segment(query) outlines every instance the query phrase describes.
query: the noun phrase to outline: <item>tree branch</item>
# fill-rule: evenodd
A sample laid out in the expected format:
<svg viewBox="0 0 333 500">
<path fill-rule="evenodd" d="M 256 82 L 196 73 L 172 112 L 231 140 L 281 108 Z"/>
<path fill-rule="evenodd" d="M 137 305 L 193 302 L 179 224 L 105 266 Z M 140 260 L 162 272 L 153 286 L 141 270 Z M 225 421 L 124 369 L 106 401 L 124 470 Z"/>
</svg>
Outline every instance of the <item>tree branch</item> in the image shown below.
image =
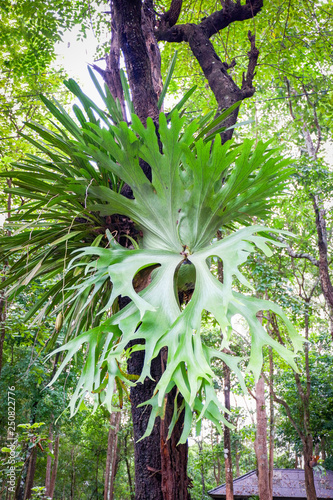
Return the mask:
<svg viewBox="0 0 333 500">
<path fill-rule="evenodd" d="M 253 81 L 255 74 L 255 70 L 257 63 L 259 55 L 259 51 L 255 44 L 255 35 L 252 35 L 250 30 L 248 33 L 248 38 L 251 44 L 251 48 L 248 54 L 249 60 L 246 78 L 243 72 L 243 78 L 241 90 L 244 97 L 242 98 L 250 97 L 254 94 L 255 90 L 253 86 Z"/>
<path fill-rule="evenodd" d="M 253 18 L 263 7 L 263 0 L 247 0 L 245 5 L 241 5 L 240 0 L 233 1 L 229 0 L 222 0 L 222 10 L 217 11 L 205 18 L 197 25 L 206 37 L 210 38 L 215 34 L 224 29 L 234 22 L 237 21 L 242 21 Z M 171 28 L 165 31 L 162 27 L 157 30 L 157 39 L 161 41 L 175 42 L 178 43 L 185 41 L 189 42 L 188 35 L 190 23 L 171 27 Z"/>
<path fill-rule="evenodd" d="M 286 402 L 277 396 L 276 393 L 272 387 L 272 395 L 275 402 L 281 405 L 285 408 L 286 414 L 301 440 L 303 441 L 304 437 L 303 433 L 301 431 L 292 416 L 290 407 L 289 406 Z M 263 372 L 262 374 L 267 384 L 268 383 L 269 384 L 267 377 Z"/>
<path fill-rule="evenodd" d="M 310 100 L 309 95 L 306 89 L 304 84 L 303 83 L 303 88 L 308 104 L 312 107 L 313 111 L 314 122 L 317 130 L 317 144 L 315 150 L 315 154 L 316 156 L 320 148 L 322 138 L 321 129 L 319 123 L 315 104 Z"/>
<path fill-rule="evenodd" d="M 288 245 L 285 248 L 290 256 L 293 258 L 307 259 L 308 260 L 314 265 L 318 267 L 319 267 L 319 262 L 316 258 L 309 254 L 308 253 L 296 252 Z"/>
<path fill-rule="evenodd" d="M 311 263 L 317 267 L 319 267 L 319 261 L 315 257 L 308 253 L 299 252 L 295 252 L 290 246 L 286 244 L 285 240 L 281 237 L 277 237 L 277 239 L 281 242 L 285 244 L 285 249 L 290 257 L 295 258 L 306 259 L 310 261 Z"/>
<path fill-rule="evenodd" d="M 290 83 L 287 77 L 285 77 L 285 80 L 287 88 L 288 103 L 290 114 L 293 120 L 296 121 L 296 117 L 294 113 L 291 100 L 291 96 Z"/>
<path fill-rule="evenodd" d="M 162 15 L 158 24 L 158 30 L 164 31 L 169 29 L 174 26 L 177 22 L 181 11 L 182 5 L 182 0 L 172 0 L 171 3 L 169 10 Z"/>
</svg>

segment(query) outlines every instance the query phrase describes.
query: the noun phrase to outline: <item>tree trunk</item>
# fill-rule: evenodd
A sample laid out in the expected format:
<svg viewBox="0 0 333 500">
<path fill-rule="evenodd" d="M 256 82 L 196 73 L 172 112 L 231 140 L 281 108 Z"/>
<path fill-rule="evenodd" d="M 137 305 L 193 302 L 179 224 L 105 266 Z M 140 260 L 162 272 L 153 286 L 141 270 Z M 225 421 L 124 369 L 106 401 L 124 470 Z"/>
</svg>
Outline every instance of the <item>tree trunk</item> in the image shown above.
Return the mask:
<svg viewBox="0 0 333 500">
<path fill-rule="evenodd" d="M 156 383 L 150 379 L 131 389 L 131 404 L 135 445 L 135 482 L 136 500 L 186 500 L 190 498 L 186 489 L 189 482 L 187 475 L 187 443 L 176 446 L 182 431 L 183 416 L 178 420 L 171 438 L 167 440 L 168 415 L 172 414 L 174 408 L 172 397 L 168 397 L 165 422 L 161 423 L 160 418 L 156 420 L 151 435 L 144 440 L 139 441 L 146 429 L 149 418 L 149 412 L 146 407 L 137 407 L 142 403 L 152 397 Z M 120 45 L 124 56 L 135 112 L 144 124 L 149 116 L 158 124 L 159 110 L 157 106 L 160 77 L 160 67 L 156 66 L 159 56 L 158 48 L 147 9 L 142 13 L 141 9 L 142 5 L 140 0 L 114 0 L 113 4 L 118 33 L 120 33 Z M 136 352 L 131 355 L 128 364 L 128 371 L 133 374 L 140 374 L 143 366 L 143 352 Z M 151 369 L 153 380 L 158 381 L 162 373 L 161 356 L 153 360 Z M 149 41 L 149 52 L 145 41 Z M 150 8 L 151 15 L 155 15 L 154 11 Z"/>
<path fill-rule="evenodd" d="M 113 500 L 114 492 L 113 494 L 114 486 L 114 482 L 116 473 L 117 459 L 118 437 L 121 416 L 121 412 L 113 412 L 110 416 L 110 427 L 108 437 L 107 457 L 106 462 L 105 482 L 104 491 L 104 500 Z"/>
<path fill-rule="evenodd" d="M 216 486 L 220 485 L 221 481 L 221 461 L 218 453 L 216 453 L 216 457 L 214 457 L 213 469 Z M 219 443 L 219 434 L 217 434 L 215 438 L 213 434 L 213 429 L 214 427 L 212 423 L 211 425 L 211 442 L 212 452 L 214 455 L 214 443 L 217 447 Z"/>
<path fill-rule="evenodd" d="M 127 474 L 130 491 L 130 500 L 135 500 L 135 495 L 132 480 L 130 468 L 130 464 L 128 458 L 128 457 L 125 458 Z"/>
<path fill-rule="evenodd" d="M 233 476 L 232 469 L 231 448 L 230 431 L 230 427 L 224 425 L 224 447 L 225 469 L 226 495 L 226 500 L 234 500 L 233 489 Z M 231 406 L 230 401 L 230 386 L 231 382 L 230 373 L 230 369 L 224 362 L 223 366 L 224 380 L 224 404 L 226 409 L 230 410 Z M 224 416 L 228 422 L 230 418 L 229 415 L 226 411 Z"/>
<path fill-rule="evenodd" d="M 324 208 L 320 199 L 317 195 L 313 195 L 313 205 L 315 213 L 315 219 L 318 239 L 319 259 L 319 273 L 322 291 L 329 310 L 330 322 L 330 329 L 332 338 L 333 340 L 333 288 L 329 272 L 327 238 L 327 233 Z"/>
<path fill-rule="evenodd" d="M 178 444 L 183 428 L 179 425 L 176 426 L 169 439 L 167 439 L 169 426 L 171 422 L 173 414 L 175 391 L 172 391 L 167 397 L 168 400 L 166 406 L 165 416 L 161 423 L 160 431 L 161 441 L 161 454 L 162 488 L 163 500 L 185 500 L 190 498 L 188 491 L 189 484 L 189 480 L 187 473 L 188 447 L 187 443 L 182 445 Z M 184 415 L 182 413 L 179 418 L 179 422 L 183 422 Z"/>
<path fill-rule="evenodd" d="M 267 447 L 267 421 L 265 401 L 265 386 L 263 377 L 261 377 L 256 384 L 256 402 L 257 424 L 257 430 L 255 444 L 255 450 L 257 459 L 258 475 L 259 497 L 260 500 L 272 500 L 272 497 L 270 493 L 269 482 L 269 473 Z"/>
<path fill-rule="evenodd" d="M 54 444 L 54 462 L 53 464 L 50 482 L 49 498 L 53 499 L 55 486 L 56 482 L 57 473 L 59 456 L 59 449 L 60 435 L 58 434 L 55 439 Z"/>
<path fill-rule="evenodd" d="M 156 419 L 153 429 L 149 437 L 138 442 L 146 430 L 149 418 L 149 410 L 145 407 L 138 407 L 138 405 L 152 397 L 156 383 L 150 379 L 130 389 L 132 419 L 135 444 L 135 496 L 136 500 L 163 500 L 161 485 L 161 464 L 160 441 L 160 419 Z M 143 351 L 132 354 L 128 361 L 128 372 L 131 374 L 140 374 L 143 365 L 144 357 Z M 161 371 L 161 362 L 159 356 L 151 363 L 151 375 L 156 380 L 160 379 Z"/>
<path fill-rule="evenodd" d="M 122 112 L 125 122 L 126 120 L 126 110 L 124 100 L 123 90 L 120 75 L 120 33 L 117 28 L 117 22 L 115 16 L 114 8 L 112 0 L 110 2 L 111 26 L 111 41 L 109 54 L 106 55 L 106 71 L 102 71 L 94 65 L 93 67 L 101 73 L 105 81 L 108 86 L 113 97 L 116 101 L 118 99 L 121 105 Z"/>
<path fill-rule="evenodd" d="M 75 459 L 74 455 L 75 451 L 75 448 L 72 448 L 71 453 L 71 463 L 72 467 L 71 474 L 71 485 L 70 496 L 70 500 L 75 500 L 74 494 L 75 492 Z"/>
<path fill-rule="evenodd" d="M 318 260 L 319 274 L 322 291 L 329 311 L 330 325 L 330 331 L 333 340 L 333 287 L 330 276 L 328 261 L 327 234 L 325 216 L 325 212 L 320 195 L 309 194 L 313 204 L 317 234 L 317 244 L 319 252 L 319 262 Z M 308 126 L 304 118 L 301 113 L 302 132 L 308 156 L 312 160 L 316 160 L 321 143 L 322 136 L 316 110 L 316 104 L 311 102 L 305 88 L 303 87 L 306 98 L 309 106 L 312 110 L 314 120 L 317 130 L 317 145 L 315 146 Z M 291 89 L 289 80 L 285 78 L 289 100 L 289 107 L 291 116 L 294 121 L 298 121 L 293 110 L 293 106 L 291 98 L 291 94 L 295 92 Z"/>
<path fill-rule="evenodd" d="M 32 489 L 33 485 L 35 472 L 36 468 L 37 454 L 37 450 L 36 445 L 33 449 L 29 459 L 29 462 L 25 486 L 24 500 L 29 499 L 30 499 L 32 493 Z"/>
<path fill-rule="evenodd" d="M 198 450 L 200 467 L 201 485 L 201 500 L 204 500 L 206 497 L 205 478 L 205 474 L 203 462 L 203 450 L 202 437 L 201 435 L 197 441 L 196 439 L 196 441 L 198 445 Z"/>
<path fill-rule="evenodd" d="M 313 452 L 313 442 L 310 423 L 310 403 L 311 383 L 309 359 L 309 345 L 307 342 L 304 346 L 306 383 L 306 389 L 304 390 L 301 384 L 299 375 L 295 374 L 296 385 L 303 403 L 304 424 L 305 432 L 305 436 L 303 440 L 302 439 L 303 445 L 304 468 L 305 474 L 305 484 L 307 496 L 307 500 L 317 500 L 314 482 L 313 470 L 310 463 Z M 309 303 L 311 299 L 311 295 L 305 299 L 305 313 L 304 317 L 305 329 L 305 338 L 308 342 L 309 336 Z"/>
<path fill-rule="evenodd" d="M 46 496 L 50 496 L 51 473 L 52 465 L 52 457 L 49 455 L 47 455 L 46 469 L 45 488 L 45 492 Z M 49 429 L 49 433 L 48 440 L 49 438 L 49 443 L 48 447 L 51 454 L 53 451 L 53 425 L 52 421 L 51 421 Z"/>
<path fill-rule="evenodd" d="M 269 488 L 271 497 L 273 497 L 273 483 L 274 461 L 274 435 L 275 431 L 274 422 L 274 410 L 273 387 L 274 378 L 273 373 L 273 356 L 272 349 L 270 346 L 269 351 L 270 377 L 269 381 L 270 389 L 270 409 L 269 432 Z"/>
<path fill-rule="evenodd" d="M 236 477 L 240 477 L 240 465 L 239 467 L 240 461 L 240 453 L 238 451 L 238 445 L 236 441 L 235 453 L 236 461 Z"/>
<path fill-rule="evenodd" d="M 321 436 L 321 458 L 324 462 L 326 459 L 326 440 L 325 436 Z"/>
<path fill-rule="evenodd" d="M 7 301 L 5 295 L 5 291 L 1 289 L 0 294 L 0 375 L 2 370 L 3 360 L 3 352 L 6 330 L 6 323 L 7 305 Z M 12 196 L 9 192 L 7 200 L 7 217 L 10 218 L 11 212 L 11 208 Z M 7 259 L 3 264 L 3 269 L 4 275 L 8 264 Z M 12 179 L 7 179 L 8 188 L 12 187 Z M 7 236 L 11 236 L 11 231 L 7 229 Z M 3 276 L 2 281 L 6 278 Z"/>
<path fill-rule="evenodd" d="M 313 446 L 312 435 L 307 435 L 303 442 L 304 471 L 305 475 L 305 486 L 306 490 L 307 500 L 317 500 L 317 497 L 315 488 L 313 470 L 310 464 L 311 459 L 313 451 Z"/>
<path fill-rule="evenodd" d="M 6 317 L 6 313 L 7 305 L 4 290 L 1 290 L 0 293 L 0 374 L 2 369 L 3 355 L 3 350 L 5 338 L 6 329 L 5 325 Z M 3 277 L 2 280 L 4 279 Z"/>
<path fill-rule="evenodd" d="M 175 26 L 182 7 L 182 0 L 172 0 L 169 10 L 157 19 L 153 0 L 111 0 L 112 26 L 111 54 L 107 59 L 107 72 L 98 69 L 108 84 L 114 97 L 123 98 L 119 85 L 119 53 L 120 49 L 124 57 L 134 110 L 144 125 L 150 116 L 157 125 L 159 112 L 157 104 L 162 87 L 160 64 L 160 52 L 156 40 L 162 40 L 165 33 L 168 38 L 173 27 L 178 30 L 181 25 Z M 148 380 L 131 389 L 132 414 L 135 444 L 135 476 L 136 500 L 187 500 L 191 497 L 187 491 L 190 482 L 186 471 L 187 459 L 187 444 L 177 445 L 183 424 L 183 413 L 179 418 L 171 438 L 167 440 L 167 428 L 173 411 L 174 403 L 172 396 L 168 396 L 164 422 L 157 420 L 150 436 L 139 442 L 145 431 L 149 417 L 149 407 L 137 407 L 151 397 L 162 372 L 161 360 L 159 355 L 152 363 L 151 373 L 154 381 Z M 248 34 L 251 45 L 248 70 L 241 87 L 237 87 L 227 72 L 228 65 L 220 61 L 209 39 L 218 31 L 233 22 L 252 18 L 259 12 L 263 4 L 263 0 L 254 0 L 243 5 L 238 2 L 222 1 L 223 8 L 200 23 L 199 29 L 195 31 L 191 22 L 183 26 L 188 36 L 184 38 L 182 34 L 178 40 L 173 39 L 168 41 L 187 41 L 199 62 L 218 101 L 219 110 L 247 97 L 252 96 L 255 90 L 252 84 L 254 70 L 258 56 L 254 36 Z M 140 374 L 143 362 L 143 352 L 137 352 L 132 354 L 128 363 L 128 371 L 133 374 Z M 236 110 L 226 124 L 230 126 L 235 124 L 237 117 Z M 223 136 L 223 141 L 232 138 L 232 129 Z M 145 173 L 150 179 L 150 167 L 142 164 Z M 211 68 L 206 65 L 207 49 L 209 53 Z M 216 24 L 217 30 L 211 30 Z M 201 39 L 196 41 L 197 36 Z"/>
<path fill-rule="evenodd" d="M 141 0 L 113 0 L 115 19 L 117 26 L 117 30 L 120 35 L 120 44 L 125 60 L 126 67 L 131 90 L 134 108 L 141 121 L 145 123 L 148 116 L 152 118 L 155 123 L 158 123 L 158 119 L 159 111 L 157 105 L 158 98 L 154 88 L 152 76 L 151 65 L 146 45 L 146 40 L 142 28 L 142 4 Z"/>
</svg>

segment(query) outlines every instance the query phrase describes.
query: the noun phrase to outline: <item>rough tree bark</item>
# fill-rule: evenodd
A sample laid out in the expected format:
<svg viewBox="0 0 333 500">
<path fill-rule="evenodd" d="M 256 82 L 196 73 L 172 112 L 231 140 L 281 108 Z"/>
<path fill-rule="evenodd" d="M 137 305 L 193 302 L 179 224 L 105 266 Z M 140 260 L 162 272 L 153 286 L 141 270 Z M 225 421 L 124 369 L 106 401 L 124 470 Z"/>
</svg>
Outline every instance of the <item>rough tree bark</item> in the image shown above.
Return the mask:
<svg viewBox="0 0 333 500">
<path fill-rule="evenodd" d="M 212 36 L 232 23 L 251 18 L 259 12 L 263 4 L 263 0 L 247 0 L 244 6 L 239 1 L 223 0 L 221 9 L 197 24 L 189 23 L 182 25 L 176 25 L 182 6 L 182 0 L 172 0 L 169 11 L 157 16 L 153 0 L 111 0 L 112 28 L 111 50 L 107 60 L 106 71 L 93 66 L 104 78 L 114 96 L 122 100 L 122 92 L 120 86 L 119 70 L 120 50 L 123 54 L 135 112 L 144 124 L 149 116 L 157 125 L 159 112 L 157 104 L 162 87 L 158 41 L 173 42 L 187 42 L 200 65 L 217 100 L 219 111 L 254 94 L 253 78 L 259 52 L 255 46 L 255 37 L 249 32 L 250 47 L 248 71 L 244 76 L 241 88 L 237 86 L 228 73 L 229 65 L 221 62 L 210 40 Z M 142 441 L 138 442 L 145 431 L 149 416 L 149 409 L 137 406 L 151 397 L 156 384 L 162 373 L 164 352 L 152 361 L 152 374 L 154 381 L 148 380 L 131 390 L 132 416 L 133 420 L 135 445 L 136 500 L 188 500 L 190 496 L 188 489 L 190 482 L 186 473 L 187 457 L 187 444 L 177 446 L 177 439 L 182 429 L 182 417 L 178 420 L 173 437 L 167 440 L 167 429 L 173 409 L 173 394 L 168 397 L 164 422 L 156 421 L 151 436 Z M 143 361 L 143 352 L 138 352 L 129 357 L 128 369 L 130 373 L 137 374 L 141 372 Z M 237 109 L 228 119 L 227 126 L 232 126 L 237 122 Z M 223 142 L 232 137 L 232 129 L 222 136 Z M 149 179 L 149 168 L 142 167 Z"/>
</svg>

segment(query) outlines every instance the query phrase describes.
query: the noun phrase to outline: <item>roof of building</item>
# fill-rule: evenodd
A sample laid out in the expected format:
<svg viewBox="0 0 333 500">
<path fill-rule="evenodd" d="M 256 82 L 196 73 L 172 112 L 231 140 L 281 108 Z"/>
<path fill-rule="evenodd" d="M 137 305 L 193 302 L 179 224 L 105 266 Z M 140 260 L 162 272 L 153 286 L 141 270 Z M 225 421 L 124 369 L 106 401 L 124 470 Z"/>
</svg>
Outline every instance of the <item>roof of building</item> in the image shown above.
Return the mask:
<svg viewBox="0 0 333 500">
<path fill-rule="evenodd" d="M 292 499 L 306 499 L 304 470 L 300 469 L 274 469 L 273 474 L 273 497 L 277 499 L 279 498 Z M 240 498 L 247 498 L 253 495 L 258 495 L 258 479 L 256 469 L 234 480 L 233 485 L 235 499 Z M 326 475 L 319 475 L 319 473 L 315 473 L 315 485 L 318 500 L 333 499 L 333 471 L 326 471 Z M 225 499 L 226 491 L 226 486 L 224 484 L 209 491 L 209 495 L 214 499 Z"/>
</svg>

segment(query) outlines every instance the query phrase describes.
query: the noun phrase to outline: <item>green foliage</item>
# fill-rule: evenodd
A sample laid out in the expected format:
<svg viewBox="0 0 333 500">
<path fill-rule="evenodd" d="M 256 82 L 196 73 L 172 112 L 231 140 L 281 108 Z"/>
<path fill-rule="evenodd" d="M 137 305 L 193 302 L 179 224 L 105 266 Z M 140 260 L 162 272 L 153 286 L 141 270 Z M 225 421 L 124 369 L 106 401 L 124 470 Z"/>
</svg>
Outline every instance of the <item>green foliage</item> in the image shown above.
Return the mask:
<svg viewBox="0 0 333 500">
<path fill-rule="evenodd" d="M 312 344 L 314 348 L 309 352 L 309 368 L 311 380 L 311 395 L 309 403 L 310 409 L 310 420 L 309 424 L 311 433 L 315 443 L 320 443 L 321 439 L 326 441 L 326 453 L 333 453 L 329 444 L 333 435 L 333 418 L 332 420 L 333 408 L 332 367 L 332 354 L 323 352 L 317 352 L 321 349 L 317 339 L 312 338 Z M 287 402 L 298 425 L 303 430 L 304 426 L 303 421 L 303 409 L 299 399 L 299 395 L 295 383 L 293 374 L 289 370 L 285 370 L 280 376 L 276 384 L 279 396 Z M 286 439 L 294 444 L 297 450 L 301 449 L 301 444 L 298 436 L 295 430 L 287 418 L 283 409 L 281 409 L 281 415 L 277 432 L 279 440 L 284 442 Z M 300 380 L 304 388 L 306 384 L 306 379 L 304 375 Z"/>
<path fill-rule="evenodd" d="M 81 2 L 68 0 L 56 0 L 51 3 L 40 0 L 19 0 L 15 2 L 3 0 L 0 7 L 0 51 L 1 67 L 19 77 L 27 74 L 32 75 L 43 72 L 54 58 L 55 42 L 61 40 L 64 29 L 70 29 L 74 24 L 82 23 L 87 9 Z"/>
<path fill-rule="evenodd" d="M 254 150 L 252 140 L 236 146 L 228 142 L 222 146 L 219 137 L 211 134 L 205 118 L 194 121 L 184 129 L 184 121 L 175 109 L 168 118 L 161 113 L 158 134 L 149 118 L 146 129 L 134 114 L 130 126 L 120 120 L 120 106 L 99 88 L 113 121 L 82 93 L 76 83 L 70 80 L 67 85 L 80 99 L 86 114 L 75 105 L 74 110 L 80 124 L 75 123 L 59 104 L 43 99 L 49 110 L 64 128 L 57 133 L 34 123 L 29 126 L 45 140 L 44 144 L 28 139 L 50 158 L 32 156 L 18 165 L 11 175 L 16 186 L 9 191 L 32 200 L 12 219 L 16 226 L 16 235 L 2 240 L 4 252 L 10 252 L 19 246 L 28 249 L 30 262 L 26 264 L 24 255 L 13 267 L 5 285 L 13 284 L 9 293 L 13 294 L 39 276 L 49 279 L 61 272 L 62 278 L 34 305 L 33 313 L 46 302 L 42 315 L 49 313 L 56 304 L 65 315 L 66 338 L 75 337 L 54 352 L 68 351 L 56 375 L 55 380 L 66 364 L 85 343 L 89 344 L 85 365 L 71 401 L 72 414 L 77 411 L 87 391 L 95 394 L 96 403 L 103 401 L 111 408 L 114 379 L 122 391 L 125 383 L 133 384 L 119 366 L 128 342 L 145 339 L 145 362 L 139 381 L 150 375 L 150 362 L 164 346 L 168 348 L 168 364 L 152 399 L 145 403 L 152 406 L 151 418 L 145 435 L 150 433 L 156 415 L 163 416 L 164 396 L 176 385 L 184 398 L 180 409 L 176 409 L 170 433 L 180 411 L 185 407 L 185 424 L 181 442 L 185 441 L 190 431 L 194 411 L 199 427 L 204 416 L 219 426 L 223 410 L 213 389 L 214 374 L 210 366 L 212 359 L 220 358 L 242 379 L 238 366 L 240 360 L 203 344 L 200 335 L 202 313 L 209 310 L 221 326 L 225 345 L 230 335 L 231 316 L 240 313 L 248 323 L 252 339 L 252 348 L 248 368 L 259 376 L 262 359 L 262 349 L 265 344 L 273 346 L 286 361 L 296 368 L 293 359 L 295 355 L 269 337 L 256 318 L 257 311 L 270 308 L 282 317 L 288 326 L 295 351 L 301 348 L 302 341 L 277 305 L 233 292 L 232 287 L 234 275 L 244 286 L 250 286 L 239 268 L 256 246 L 267 255 L 273 254 L 267 242 L 277 245 L 268 234 L 269 229 L 261 226 L 246 227 L 211 245 L 217 229 L 250 222 L 252 216 L 265 216 L 277 193 L 282 190 L 291 171 L 286 160 L 281 159 L 268 143 L 259 142 Z M 123 248 L 107 230 L 108 243 L 103 242 L 102 218 L 111 218 L 115 213 L 128 217 L 138 226 L 141 236 L 138 249 Z M 180 308 L 177 297 L 177 274 L 187 264 L 195 269 L 195 289 L 192 299 L 185 309 Z M 132 303 L 94 328 L 77 337 L 76 333 L 102 318 L 102 314 L 110 309 L 119 295 L 128 296 Z M 156 265 L 150 285 L 139 294 L 134 290 L 132 282 L 137 272 Z M 207 264 L 214 255 L 223 260 L 225 281 L 221 284 L 211 273 Z M 140 158 L 150 165 L 153 182 L 148 181 L 139 164 Z M 125 198 L 120 192 L 122 181 L 132 188 L 134 199 Z M 94 320 L 90 319 L 90 311 L 94 311 Z M 31 231 L 31 222 L 38 228 Z M 96 230 L 102 233 L 93 239 Z M 143 349 L 137 344 L 132 350 Z"/>
<path fill-rule="evenodd" d="M 1 467 L 0 484 L 2 485 L 7 483 L 10 470 L 15 470 L 15 476 L 20 477 L 22 473 L 26 460 L 30 455 L 33 449 L 38 450 L 38 447 L 43 445 L 46 453 L 48 451 L 47 444 L 45 445 L 47 438 L 45 434 L 45 428 L 42 429 L 45 424 L 42 422 L 36 422 L 33 424 L 19 424 L 17 427 L 17 431 L 9 444 L 10 448 L 6 446 L 1 448 L 0 463 Z"/>
<path fill-rule="evenodd" d="M 37 486 L 32 488 L 32 494 L 30 498 L 33 500 L 40 499 L 44 500 L 49 498 L 45 496 L 45 487 L 39 487 Z"/>
</svg>

